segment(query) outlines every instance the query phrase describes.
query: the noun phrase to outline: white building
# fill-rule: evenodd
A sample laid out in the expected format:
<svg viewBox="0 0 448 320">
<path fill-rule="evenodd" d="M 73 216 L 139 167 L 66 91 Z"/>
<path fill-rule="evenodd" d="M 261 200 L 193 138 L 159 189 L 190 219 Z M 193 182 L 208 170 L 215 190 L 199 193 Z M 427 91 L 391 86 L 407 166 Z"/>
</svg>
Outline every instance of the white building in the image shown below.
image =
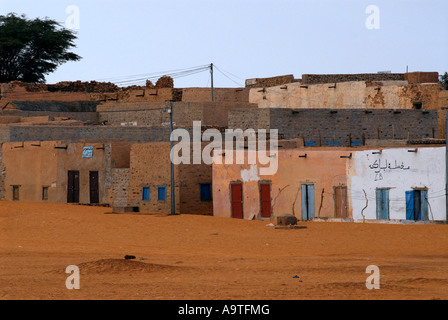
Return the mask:
<svg viewBox="0 0 448 320">
<path fill-rule="evenodd" d="M 419 147 L 411 146 L 399 148 L 387 148 L 375 150 L 356 151 L 348 163 L 347 173 L 350 202 L 352 206 L 353 219 L 356 221 L 364 219 L 438 220 L 446 220 L 445 188 L 446 184 L 445 165 L 445 147 Z"/>
</svg>

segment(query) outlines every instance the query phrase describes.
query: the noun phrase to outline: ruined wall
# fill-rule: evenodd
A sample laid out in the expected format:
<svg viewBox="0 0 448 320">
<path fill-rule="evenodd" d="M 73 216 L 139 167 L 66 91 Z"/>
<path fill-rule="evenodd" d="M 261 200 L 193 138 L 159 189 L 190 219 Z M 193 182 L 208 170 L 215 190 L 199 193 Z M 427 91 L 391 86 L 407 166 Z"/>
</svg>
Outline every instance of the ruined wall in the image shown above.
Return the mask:
<svg viewBox="0 0 448 320">
<path fill-rule="evenodd" d="M 439 128 L 440 120 L 438 110 L 401 110 L 371 109 L 367 110 L 343 109 L 336 110 L 320 109 L 299 109 L 271 108 L 268 116 L 266 109 L 250 110 L 234 110 L 230 111 L 231 127 L 245 129 L 249 128 L 258 129 L 278 129 L 279 134 L 284 136 L 284 139 L 302 138 L 307 143 L 312 143 L 317 146 L 327 146 L 335 143 L 340 146 L 348 146 L 352 143 L 362 143 L 366 139 L 402 139 L 445 138 L 439 133 L 444 131 Z"/>
<path fill-rule="evenodd" d="M 257 103 L 260 108 L 296 108 L 300 109 L 313 108 L 329 108 L 333 109 L 344 108 L 363 109 L 361 108 L 396 109 L 411 109 L 416 108 L 414 103 L 421 103 L 421 109 L 435 109 L 439 108 L 440 84 L 419 84 L 409 85 L 404 81 L 384 81 L 376 82 L 354 81 L 350 82 L 302 85 L 295 83 L 276 87 L 251 89 L 249 99 L 250 103 Z"/>
</svg>

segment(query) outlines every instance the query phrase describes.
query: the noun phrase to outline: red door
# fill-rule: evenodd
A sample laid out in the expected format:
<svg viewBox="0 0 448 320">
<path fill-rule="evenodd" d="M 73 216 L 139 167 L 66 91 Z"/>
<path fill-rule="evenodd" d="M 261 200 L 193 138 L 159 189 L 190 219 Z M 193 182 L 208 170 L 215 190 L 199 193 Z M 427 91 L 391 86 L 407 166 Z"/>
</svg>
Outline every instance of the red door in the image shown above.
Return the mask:
<svg viewBox="0 0 448 320">
<path fill-rule="evenodd" d="M 261 217 L 264 218 L 270 218 L 271 216 L 271 201 L 270 188 L 270 184 L 266 183 L 261 183 L 260 186 L 260 196 L 261 204 L 260 202 L 261 208 Z"/>
<path fill-rule="evenodd" d="M 242 188 L 242 184 L 240 183 L 234 183 L 230 185 L 231 187 L 231 203 L 232 217 L 235 218 L 243 219 L 243 207 Z"/>
</svg>

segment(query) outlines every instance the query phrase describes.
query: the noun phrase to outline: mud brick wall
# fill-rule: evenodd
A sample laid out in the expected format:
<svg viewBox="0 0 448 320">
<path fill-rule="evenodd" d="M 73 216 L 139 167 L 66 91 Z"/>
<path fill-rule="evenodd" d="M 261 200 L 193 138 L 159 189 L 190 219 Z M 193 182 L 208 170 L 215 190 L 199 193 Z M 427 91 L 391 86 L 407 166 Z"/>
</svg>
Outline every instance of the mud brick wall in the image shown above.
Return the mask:
<svg viewBox="0 0 448 320">
<path fill-rule="evenodd" d="M 315 146 L 326 145 L 336 142 L 341 146 L 349 146 L 350 137 L 352 143 L 362 143 L 364 139 L 416 139 L 438 137 L 438 110 L 402 110 L 398 111 L 382 109 L 359 110 L 347 109 L 338 110 L 312 109 L 304 109 L 294 113 L 290 110 L 280 109 L 271 109 L 271 128 L 277 128 L 284 135 L 285 139 L 303 138 L 305 142 L 314 142 Z"/>
<path fill-rule="evenodd" d="M 243 88 L 214 88 L 214 102 L 249 102 L 249 89 Z M 202 102 L 211 101 L 211 88 L 183 88 L 182 91 L 182 102 Z"/>
<path fill-rule="evenodd" d="M 202 201 L 200 191 L 200 183 L 212 183 L 212 165 L 201 162 L 201 164 L 179 164 L 179 183 L 180 209 L 182 214 L 190 214 L 213 215 L 213 201 Z M 202 142 L 201 151 L 202 153 L 203 148 L 209 144 L 206 142 Z M 190 153 L 193 158 L 193 146 L 191 146 Z"/>
<path fill-rule="evenodd" d="M 352 81 L 387 81 L 392 80 L 396 81 L 401 80 L 405 80 L 404 74 L 398 73 L 383 74 L 377 73 L 372 73 L 370 74 L 328 74 L 324 75 L 320 74 L 303 74 L 301 83 L 306 84 L 311 84 L 334 83 Z"/>
<path fill-rule="evenodd" d="M 10 110 L 6 110 L 2 112 L 2 116 L 10 116 L 27 117 L 31 117 L 48 116 L 50 119 L 63 118 L 82 121 L 85 122 L 99 122 L 98 112 L 58 112 L 36 111 L 30 111 Z"/>
<path fill-rule="evenodd" d="M 137 122 L 137 126 L 159 126 L 163 124 L 168 124 L 170 120 L 167 103 L 107 103 L 98 107 L 99 115 L 99 121 L 106 121 L 110 125 L 119 125 L 124 122 Z M 228 110 L 235 108 L 257 108 L 257 104 L 251 104 L 244 102 L 176 102 L 173 106 L 173 121 L 179 126 L 191 127 L 194 121 L 201 121 L 203 126 L 218 126 L 225 127 L 228 123 Z"/>
<path fill-rule="evenodd" d="M 129 185 L 130 177 L 130 168 L 113 168 L 111 171 L 112 179 L 111 187 L 108 191 L 108 198 L 107 202 L 114 207 L 123 207 L 128 206 Z"/>
<path fill-rule="evenodd" d="M 228 127 L 234 129 L 240 129 L 244 130 L 249 129 L 269 129 L 271 125 L 270 124 L 270 117 L 271 113 L 269 108 L 260 108 L 258 109 L 234 109 L 229 111 L 229 118 L 228 123 L 229 123 Z"/>
<path fill-rule="evenodd" d="M 170 131 L 170 127 L 123 127 L 101 126 L 42 126 L 38 125 L 32 126 L 16 126 L 10 125 L 7 127 L 0 127 L 0 142 L 45 141 L 51 141 L 56 140 L 67 141 L 90 140 L 96 140 L 134 142 L 169 141 Z"/>
<path fill-rule="evenodd" d="M 2 144 L 0 144 L 0 200 L 5 200 L 5 196 L 6 196 L 5 192 L 6 192 L 5 184 L 6 174 L 6 168 L 3 162 Z"/>
<path fill-rule="evenodd" d="M 439 81 L 439 76 L 438 72 L 409 72 L 411 73 L 406 73 L 404 74 L 404 78 L 409 84 L 422 83 L 438 83 Z"/>
<path fill-rule="evenodd" d="M 286 84 L 291 83 L 296 81 L 293 75 L 282 75 L 284 76 L 279 76 L 266 78 L 262 78 L 246 79 L 245 84 L 246 88 L 254 88 L 267 87 L 271 87 Z"/>
<path fill-rule="evenodd" d="M 129 206 L 139 206 L 141 211 L 148 211 L 164 213 L 170 213 L 171 209 L 171 202 L 170 147 L 170 143 L 149 143 L 147 144 L 134 144 L 131 148 L 131 153 L 129 191 Z M 157 186 L 166 186 L 166 201 L 158 201 Z M 150 187 L 150 201 L 145 201 L 142 200 L 143 187 Z M 175 181 L 176 195 L 180 194 L 178 185 L 179 173 L 179 168 L 175 165 Z M 179 213 L 179 197 L 176 197 L 176 212 Z"/>
</svg>

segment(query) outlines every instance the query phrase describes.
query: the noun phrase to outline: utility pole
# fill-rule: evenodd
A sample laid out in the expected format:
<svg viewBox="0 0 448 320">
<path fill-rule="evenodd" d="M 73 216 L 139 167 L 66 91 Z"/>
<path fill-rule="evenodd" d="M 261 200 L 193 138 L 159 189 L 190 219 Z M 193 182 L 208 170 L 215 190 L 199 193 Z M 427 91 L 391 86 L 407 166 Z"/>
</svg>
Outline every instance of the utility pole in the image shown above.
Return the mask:
<svg viewBox="0 0 448 320">
<path fill-rule="evenodd" d="M 214 93 L 213 78 L 213 63 L 210 64 L 211 81 L 211 100 L 213 103 L 214 99 Z"/>
<path fill-rule="evenodd" d="M 171 137 L 173 130 L 173 104 L 174 100 L 169 100 L 170 106 L 169 110 L 168 111 L 170 115 L 170 161 L 171 169 L 170 167 L 171 173 L 171 215 L 175 215 L 176 214 L 175 209 L 175 186 L 174 175 L 173 152 L 173 144 L 174 144 L 171 138 Z"/>
</svg>

